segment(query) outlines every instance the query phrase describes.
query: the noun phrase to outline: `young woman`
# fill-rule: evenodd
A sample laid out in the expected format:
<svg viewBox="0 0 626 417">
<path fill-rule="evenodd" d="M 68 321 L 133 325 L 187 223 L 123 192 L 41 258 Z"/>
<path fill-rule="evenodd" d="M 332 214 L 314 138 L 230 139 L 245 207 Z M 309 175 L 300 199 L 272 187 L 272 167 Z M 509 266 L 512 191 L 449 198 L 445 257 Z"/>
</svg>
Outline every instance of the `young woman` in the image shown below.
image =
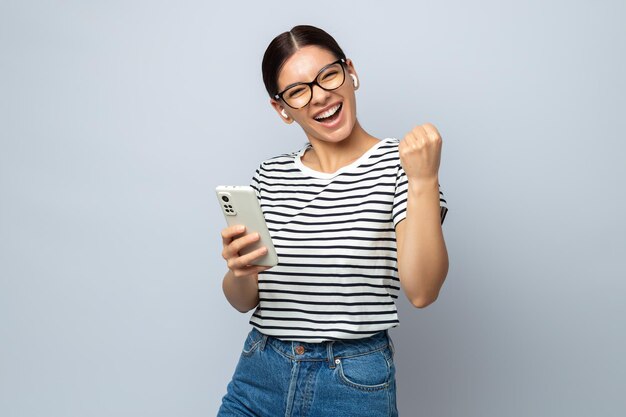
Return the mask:
<svg viewBox="0 0 626 417">
<path fill-rule="evenodd" d="M 262 63 L 263 79 L 273 108 L 285 123 L 299 123 L 309 141 L 300 149 L 263 160 L 251 179 L 251 185 L 256 191 L 280 261 L 275 267 L 252 266 L 251 262 L 265 253 L 265 247 L 239 257 L 239 251 L 259 238 L 235 226 L 222 229 L 223 255 L 229 269 L 223 280 L 224 295 L 237 311 L 246 312 L 256 308 L 249 321 L 252 327 L 243 345 L 240 358 L 217 416 L 326 416 L 397 416 L 394 347 L 388 331 L 399 324 L 395 303 L 401 287 L 413 305 L 422 308 L 435 301 L 448 271 L 448 257 L 441 226 L 448 209 L 438 182 L 442 139 L 433 124 L 418 125 L 401 140 L 389 137 L 380 140 L 366 132 L 357 121 L 355 91 L 360 87 L 354 65 L 328 33 L 314 26 L 300 25 L 275 37 L 265 52 Z"/>
</svg>

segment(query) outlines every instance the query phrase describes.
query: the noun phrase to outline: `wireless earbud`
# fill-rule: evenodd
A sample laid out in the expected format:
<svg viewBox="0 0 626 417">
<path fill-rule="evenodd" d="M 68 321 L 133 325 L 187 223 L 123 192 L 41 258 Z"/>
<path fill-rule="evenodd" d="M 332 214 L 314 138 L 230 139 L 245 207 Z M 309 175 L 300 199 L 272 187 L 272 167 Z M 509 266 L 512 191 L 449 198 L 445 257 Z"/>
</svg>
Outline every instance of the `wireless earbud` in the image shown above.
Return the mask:
<svg viewBox="0 0 626 417">
<path fill-rule="evenodd" d="M 286 113 L 284 109 L 281 109 L 281 114 L 282 114 L 284 118 L 288 118 L 289 117 Z"/>
<path fill-rule="evenodd" d="M 353 83 L 355 88 L 359 87 L 358 86 L 358 81 L 355 75 L 351 74 L 350 75 L 353 79 Z"/>
</svg>

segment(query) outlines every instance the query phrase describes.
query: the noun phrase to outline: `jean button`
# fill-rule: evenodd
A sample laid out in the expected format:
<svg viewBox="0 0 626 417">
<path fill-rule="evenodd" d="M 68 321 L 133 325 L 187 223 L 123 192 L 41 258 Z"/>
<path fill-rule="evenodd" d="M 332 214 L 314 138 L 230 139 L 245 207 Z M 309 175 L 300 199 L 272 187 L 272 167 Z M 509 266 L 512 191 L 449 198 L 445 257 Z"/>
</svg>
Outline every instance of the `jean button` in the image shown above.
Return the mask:
<svg viewBox="0 0 626 417">
<path fill-rule="evenodd" d="M 335 364 L 340 364 L 341 360 L 339 359 L 335 359 Z"/>
<path fill-rule="evenodd" d="M 303 346 L 299 345 L 300 346 L 296 346 L 295 349 L 296 354 L 301 355 L 303 354 L 305 350 Z"/>
</svg>

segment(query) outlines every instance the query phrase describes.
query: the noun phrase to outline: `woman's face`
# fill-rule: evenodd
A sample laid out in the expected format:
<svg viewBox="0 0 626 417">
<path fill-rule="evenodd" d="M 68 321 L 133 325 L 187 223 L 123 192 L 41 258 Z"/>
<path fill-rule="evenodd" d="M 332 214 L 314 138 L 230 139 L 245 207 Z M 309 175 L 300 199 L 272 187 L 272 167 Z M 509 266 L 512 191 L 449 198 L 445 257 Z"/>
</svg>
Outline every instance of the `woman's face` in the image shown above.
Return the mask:
<svg viewBox="0 0 626 417">
<path fill-rule="evenodd" d="M 350 74 L 356 75 L 351 60 L 347 58 L 345 68 L 345 79 L 342 85 L 336 89 L 329 91 L 323 89 L 317 85 L 312 86 L 312 97 L 310 102 L 305 106 L 299 109 L 293 109 L 281 100 L 270 99 L 270 103 L 275 109 L 281 119 L 287 123 L 297 122 L 303 129 L 309 138 L 312 136 L 320 140 L 335 142 L 341 141 L 351 133 L 356 121 L 356 106 L 353 79 Z M 302 48 L 286 60 L 278 76 L 278 92 L 282 91 L 288 86 L 297 82 L 309 82 L 314 80 L 321 69 L 337 59 L 330 51 L 316 46 L 308 46 Z M 337 104 L 341 104 L 338 117 L 335 121 L 328 123 L 317 121 L 314 117 Z M 282 109 L 290 118 L 285 118 L 281 113 Z"/>
</svg>

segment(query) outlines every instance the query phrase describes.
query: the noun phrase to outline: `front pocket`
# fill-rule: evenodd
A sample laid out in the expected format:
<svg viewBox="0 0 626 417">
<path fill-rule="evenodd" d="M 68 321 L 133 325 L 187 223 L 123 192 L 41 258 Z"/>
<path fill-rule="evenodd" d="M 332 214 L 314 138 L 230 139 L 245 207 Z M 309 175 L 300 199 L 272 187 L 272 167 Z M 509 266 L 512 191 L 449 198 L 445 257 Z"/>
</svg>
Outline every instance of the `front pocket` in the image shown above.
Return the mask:
<svg viewBox="0 0 626 417">
<path fill-rule="evenodd" d="M 389 387 L 392 377 L 391 367 L 388 356 L 385 353 L 388 348 L 357 356 L 343 358 L 339 358 L 337 366 L 337 372 L 340 380 L 345 384 L 352 387 L 368 391 L 384 389 Z"/>
<path fill-rule="evenodd" d="M 255 350 L 259 347 L 263 337 L 261 333 L 257 331 L 251 330 L 248 335 L 244 343 L 241 354 L 245 356 L 249 356 L 253 354 Z"/>
</svg>

